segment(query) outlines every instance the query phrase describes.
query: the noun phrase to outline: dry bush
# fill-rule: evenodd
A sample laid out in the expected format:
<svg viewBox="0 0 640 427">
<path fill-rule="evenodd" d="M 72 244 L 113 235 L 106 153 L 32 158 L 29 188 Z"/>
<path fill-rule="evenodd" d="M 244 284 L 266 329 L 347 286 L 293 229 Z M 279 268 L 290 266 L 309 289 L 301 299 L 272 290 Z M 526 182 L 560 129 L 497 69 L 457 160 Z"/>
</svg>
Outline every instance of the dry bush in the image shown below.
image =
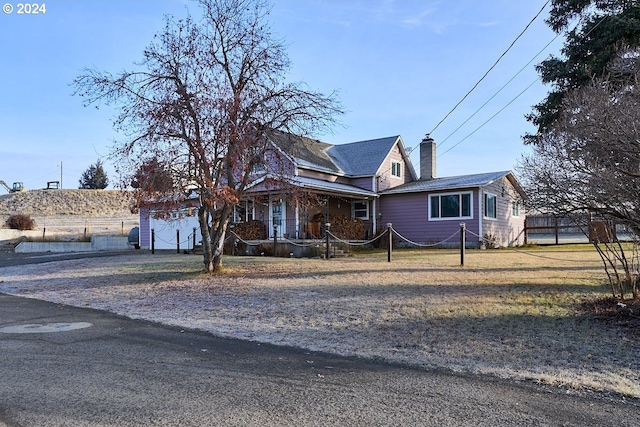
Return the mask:
<svg viewBox="0 0 640 427">
<path fill-rule="evenodd" d="M 22 230 L 34 230 L 36 225 L 34 220 L 28 215 L 24 214 L 14 214 L 9 217 L 6 221 L 6 225 L 11 229 Z"/>
</svg>

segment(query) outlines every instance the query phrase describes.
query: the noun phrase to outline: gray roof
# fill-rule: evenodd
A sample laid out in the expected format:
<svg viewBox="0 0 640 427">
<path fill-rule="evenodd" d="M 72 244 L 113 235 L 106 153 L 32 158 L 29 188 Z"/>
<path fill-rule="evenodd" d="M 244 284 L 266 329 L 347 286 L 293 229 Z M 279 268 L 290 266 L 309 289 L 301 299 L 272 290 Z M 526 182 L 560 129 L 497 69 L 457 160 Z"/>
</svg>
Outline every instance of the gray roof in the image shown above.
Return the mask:
<svg viewBox="0 0 640 427">
<path fill-rule="evenodd" d="M 268 131 L 269 140 L 294 159 L 298 167 L 352 177 L 374 176 L 400 136 L 396 136 L 336 145 L 326 143 L 316 140 L 279 131 Z"/>
<path fill-rule="evenodd" d="M 413 181 L 381 192 L 381 194 L 391 194 L 434 191 L 453 190 L 482 187 L 488 185 L 493 182 L 506 176 L 508 177 L 520 191 L 520 187 L 511 171 L 500 171 L 498 172 L 493 172 L 469 175 L 456 176 Z"/>
<path fill-rule="evenodd" d="M 331 146 L 327 149 L 327 153 L 333 160 L 344 172 L 347 175 L 356 177 L 361 176 L 372 176 L 376 174 L 379 168 L 399 138 L 399 136 L 393 136 L 391 137 L 381 138 Z"/>
<path fill-rule="evenodd" d="M 298 166 L 326 172 L 342 174 L 343 172 L 333 161 L 325 151 L 333 145 L 308 138 L 279 131 L 272 130 L 267 132 L 269 139 L 284 152 L 295 159 Z"/>
<path fill-rule="evenodd" d="M 333 192 L 338 193 L 343 195 L 346 194 L 359 197 L 377 197 L 376 193 L 357 187 L 346 184 L 344 184 L 305 177 L 298 176 L 291 179 L 292 183 L 303 188 L 319 190 L 329 193 Z"/>
</svg>

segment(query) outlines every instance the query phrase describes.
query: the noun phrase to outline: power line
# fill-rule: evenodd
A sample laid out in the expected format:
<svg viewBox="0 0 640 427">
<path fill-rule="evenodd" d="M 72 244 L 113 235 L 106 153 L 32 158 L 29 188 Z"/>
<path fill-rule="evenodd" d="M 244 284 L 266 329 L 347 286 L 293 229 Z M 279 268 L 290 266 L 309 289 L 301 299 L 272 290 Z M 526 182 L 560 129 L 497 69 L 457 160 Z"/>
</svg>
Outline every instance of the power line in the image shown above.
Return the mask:
<svg viewBox="0 0 640 427">
<path fill-rule="evenodd" d="M 497 65 L 505 55 L 506 55 L 519 39 L 528 29 L 532 24 L 539 16 L 550 2 L 550 0 L 547 0 L 540 10 L 538 12 L 509 46 L 495 62 L 485 73 L 480 79 L 446 115 L 437 124 L 428 134 L 433 134 L 438 127 L 454 112 L 457 108 L 477 87 Z"/>
<path fill-rule="evenodd" d="M 470 137 L 483 127 L 490 121 L 498 115 L 503 111 L 530 88 L 539 80 L 539 77 L 532 81 L 528 86 L 512 99 L 503 107 L 488 119 L 470 133 L 461 140 L 439 155 L 437 156 L 439 157 L 447 153 L 460 144 Z"/>
<path fill-rule="evenodd" d="M 447 153 L 470 137 L 483 127 L 503 111 L 518 98 L 538 81 L 541 78 L 539 77 L 531 83 L 522 91 L 512 99 L 503 107 L 488 119 L 466 136 L 444 152 L 438 155 L 438 157 Z M 456 132 L 476 114 L 507 85 L 525 68 L 523 67 L 520 71 L 501 88 L 470 117 L 454 130 L 454 132 L 445 138 L 445 141 Z M 584 36 L 585 38 L 598 27 L 608 16 L 604 16 L 601 20 L 588 31 Z M 525 67 L 529 64 L 547 47 L 561 35 L 559 34 L 550 42 L 528 63 Z"/>
<path fill-rule="evenodd" d="M 459 130 L 467 123 L 478 113 L 491 101 L 504 89 L 519 75 L 542 53 L 561 35 L 558 34 L 546 45 L 528 62 L 512 77 L 482 105 L 471 115 L 463 122 L 452 132 L 445 138 L 439 143 L 440 147 Z"/>
</svg>

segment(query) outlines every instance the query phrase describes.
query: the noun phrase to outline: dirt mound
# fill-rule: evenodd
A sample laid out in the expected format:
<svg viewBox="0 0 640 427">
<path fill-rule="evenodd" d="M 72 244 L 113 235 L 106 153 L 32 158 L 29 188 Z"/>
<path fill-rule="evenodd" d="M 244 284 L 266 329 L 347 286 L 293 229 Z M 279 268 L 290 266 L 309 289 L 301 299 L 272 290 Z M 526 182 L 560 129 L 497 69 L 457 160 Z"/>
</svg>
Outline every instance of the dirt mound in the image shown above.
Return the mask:
<svg viewBox="0 0 640 427">
<path fill-rule="evenodd" d="M 24 214 L 34 216 L 76 215 L 86 217 L 93 217 L 131 215 L 131 209 L 133 202 L 133 195 L 129 192 L 117 190 L 95 190 L 76 189 L 72 190 L 33 190 L 20 193 L 9 194 L 0 196 L 0 215 Z"/>
</svg>

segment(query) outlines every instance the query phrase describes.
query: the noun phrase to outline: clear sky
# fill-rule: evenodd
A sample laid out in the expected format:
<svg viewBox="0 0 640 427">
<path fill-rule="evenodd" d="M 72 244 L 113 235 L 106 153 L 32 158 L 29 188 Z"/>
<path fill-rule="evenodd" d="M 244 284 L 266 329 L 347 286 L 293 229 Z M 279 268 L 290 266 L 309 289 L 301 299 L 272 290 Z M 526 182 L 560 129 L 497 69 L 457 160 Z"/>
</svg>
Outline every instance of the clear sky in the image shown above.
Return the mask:
<svg viewBox="0 0 640 427">
<path fill-rule="evenodd" d="M 270 18 L 271 29 L 288 44 L 288 54 L 293 63 L 289 80 L 306 82 L 311 88 L 327 93 L 337 90 L 347 114 L 339 119 L 344 124 L 331 134 L 315 136 L 322 141 L 338 144 L 401 134 L 406 147 L 415 147 L 485 73 L 544 5 L 546 0 L 275 0 Z M 163 15 L 185 16 L 189 12 L 196 17 L 200 13 L 197 3 L 187 0 L 45 0 L 45 14 L 18 14 L 18 1 L 2 0 L 4 13 L 0 13 L 0 181 L 22 181 L 28 189 L 45 188 L 47 181 L 62 180 L 63 188 L 77 188 L 82 172 L 101 158 L 112 183 L 118 180 L 107 157 L 113 140 L 120 137 L 111 129 L 115 110 L 82 106 L 81 98 L 72 95 L 71 81 L 87 66 L 113 72 L 136 69 L 144 48 L 163 27 Z M 548 7 L 479 86 L 432 134 L 438 145 L 437 172 L 438 177 L 513 169 L 521 155 L 528 151 L 520 136 L 534 129 L 524 118 L 549 90 L 539 82 L 534 66 L 552 53 L 557 54 L 563 42 L 542 22 L 548 15 Z M 411 157 L 417 171 L 419 167 L 417 148 Z M 488 104 L 463 125 L 466 120 L 484 104 Z"/>
</svg>

